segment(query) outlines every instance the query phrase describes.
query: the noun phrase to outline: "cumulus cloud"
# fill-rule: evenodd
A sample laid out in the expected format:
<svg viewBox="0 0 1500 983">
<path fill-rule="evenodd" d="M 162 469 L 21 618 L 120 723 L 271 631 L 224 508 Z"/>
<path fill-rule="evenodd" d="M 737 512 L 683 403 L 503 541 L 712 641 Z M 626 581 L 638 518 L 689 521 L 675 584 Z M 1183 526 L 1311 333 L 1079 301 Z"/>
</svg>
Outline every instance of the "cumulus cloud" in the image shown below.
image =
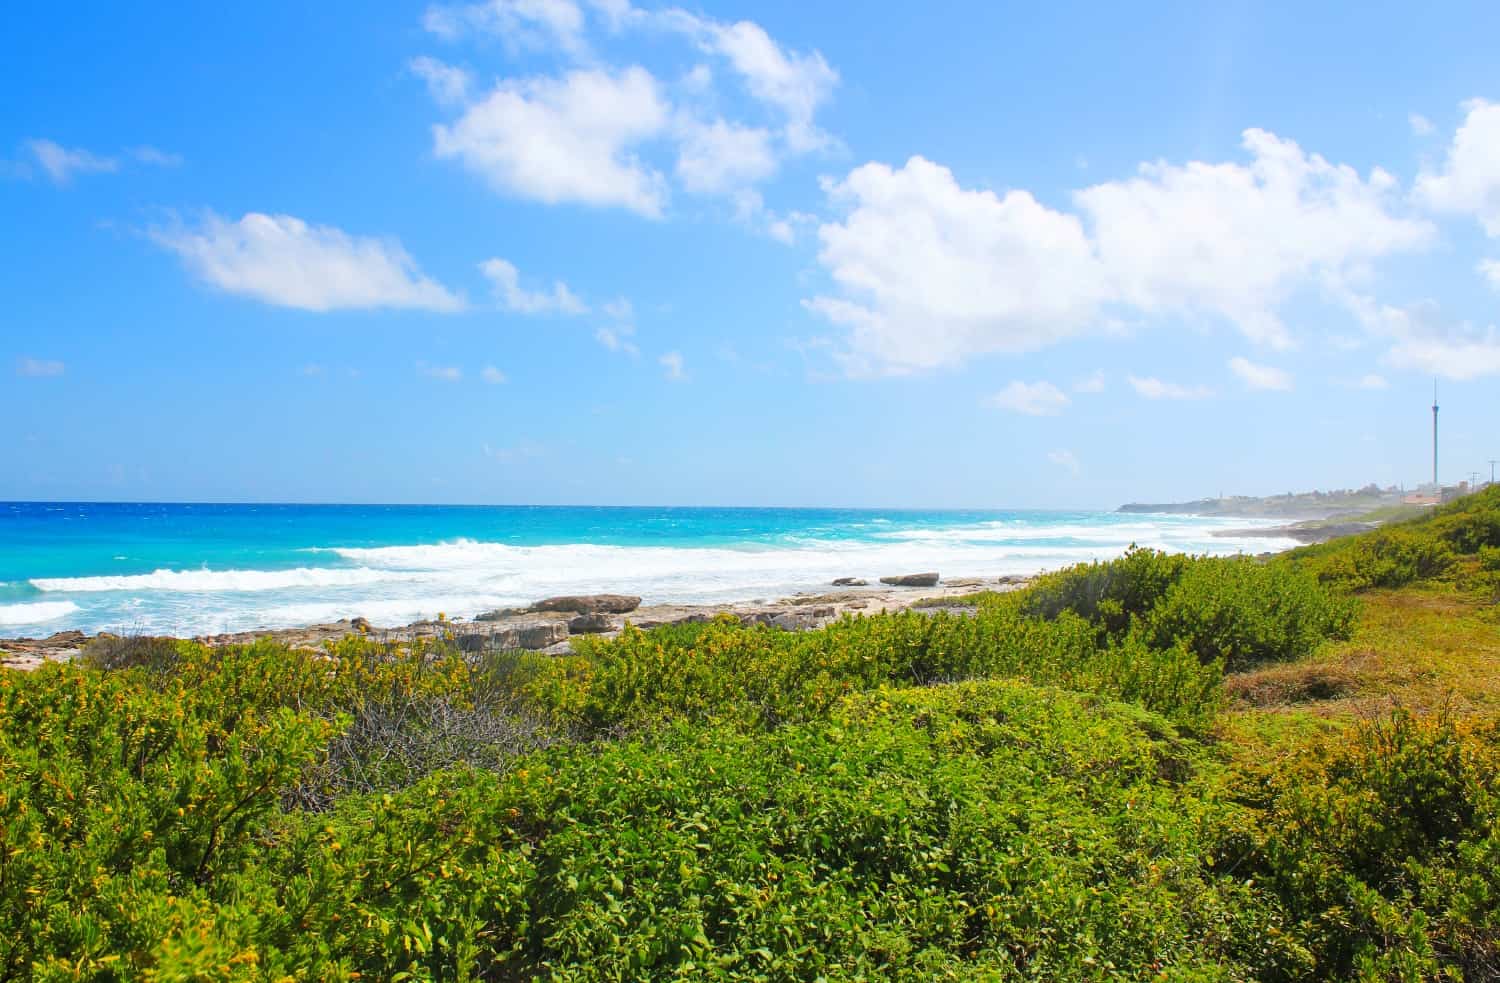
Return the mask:
<svg viewBox="0 0 1500 983">
<path fill-rule="evenodd" d="M 472 75 L 465 69 L 447 64 L 429 56 L 421 56 L 412 59 L 408 64 L 411 72 L 424 81 L 433 100 L 443 106 L 461 105 L 467 101 L 473 82 Z"/>
<path fill-rule="evenodd" d="M 183 160 L 182 155 L 161 150 L 155 147 L 147 145 L 134 147 L 130 151 L 130 155 L 138 162 L 149 165 L 169 168 L 181 166 Z"/>
<path fill-rule="evenodd" d="M 596 329 L 595 338 L 598 343 L 609 351 L 621 352 L 633 356 L 639 355 L 639 349 L 631 339 L 634 333 L 634 327 L 627 324 L 614 326 L 602 326 Z"/>
<path fill-rule="evenodd" d="M 1103 370 L 1096 370 L 1094 373 L 1076 382 L 1073 386 L 1073 391 L 1077 393 L 1095 393 L 1102 392 L 1106 387 L 1106 379 Z"/>
<path fill-rule="evenodd" d="M 661 355 L 658 360 L 659 364 L 663 367 L 666 378 L 673 381 L 680 381 L 686 379 L 685 364 L 683 356 L 679 352 L 674 350 Z"/>
<path fill-rule="evenodd" d="M 120 162 L 114 157 L 97 155 L 83 148 L 66 148 L 51 140 L 38 138 L 26 141 L 25 147 L 30 157 L 46 177 L 54 184 L 64 186 L 70 184 L 75 176 L 83 174 L 116 172 Z"/>
<path fill-rule="evenodd" d="M 197 225 L 176 224 L 149 230 L 150 238 L 179 256 L 191 273 L 216 288 L 278 306 L 321 312 L 342 309 L 402 308 L 446 312 L 463 308 L 463 299 L 423 274 L 396 240 L 354 236 L 332 226 L 315 226 L 293 216 L 249 212 L 236 222 L 208 212 Z"/>
<path fill-rule="evenodd" d="M 1195 400 L 1211 397 L 1214 391 L 1204 385 L 1186 385 L 1168 382 L 1155 377 L 1138 377 L 1130 374 L 1128 381 L 1137 394 L 1145 398 L 1155 400 L 1169 399 L 1174 400 Z"/>
<path fill-rule="evenodd" d="M 760 182 L 776 172 L 778 162 L 772 146 L 770 132 L 763 128 L 746 126 L 719 119 L 708 123 L 691 120 L 684 122 L 675 173 L 685 189 L 691 192 L 720 194 Z"/>
<path fill-rule="evenodd" d="M 508 378 L 504 372 L 492 365 L 486 365 L 481 372 L 481 378 L 485 383 L 492 384 L 503 384 L 507 382 Z"/>
<path fill-rule="evenodd" d="M 24 357 L 18 360 L 16 367 L 17 375 L 28 377 L 54 377 L 63 375 L 65 371 L 65 363 L 59 360 L 41 359 L 30 357 Z"/>
<path fill-rule="evenodd" d="M 1455 133 L 1441 168 L 1425 170 L 1418 178 L 1415 187 L 1416 198 L 1437 212 L 1474 215 L 1490 237 L 1500 237 L 1500 104 L 1476 98 L 1464 103 L 1465 117 Z"/>
<path fill-rule="evenodd" d="M 443 40 L 452 41 L 476 35 L 498 38 L 513 50 L 543 48 L 555 46 L 574 53 L 583 51 L 584 12 L 574 0 L 485 0 L 477 3 L 432 6 L 424 13 L 423 24 L 426 29 Z"/>
<path fill-rule="evenodd" d="M 1496 290 L 1500 290 L 1500 260 L 1494 259 L 1483 259 L 1478 264 L 1478 270 L 1481 276 Z"/>
<path fill-rule="evenodd" d="M 457 382 L 462 380 L 462 371 L 459 367 L 434 365 L 420 361 L 416 363 L 417 372 L 426 377 L 446 382 Z"/>
<path fill-rule="evenodd" d="M 1264 130 L 1249 129 L 1242 136 L 1249 163 L 1143 164 L 1135 178 L 1096 185 L 1074 194 L 1075 200 L 1091 225 L 1096 249 L 1106 272 L 1111 297 L 1143 313 L 1209 313 L 1229 319 L 1251 340 L 1277 348 L 1290 347 L 1292 340 L 1276 309 L 1293 289 L 1320 276 L 1342 272 L 1375 258 L 1426 246 L 1436 234 L 1427 222 L 1401 214 L 1396 180 L 1379 168 L 1365 178 L 1351 167 L 1330 162 Z"/>
<path fill-rule="evenodd" d="M 1426 117 L 1421 114 L 1413 112 L 1409 114 L 1408 119 L 1409 125 L 1413 133 L 1418 136 L 1427 136 L 1434 132 L 1434 124 Z"/>
<path fill-rule="evenodd" d="M 1031 383 L 1013 381 L 1003 389 L 987 397 L 984 401 L 985 406 L 1033 416 L 1048 416 L 1060 414 L 1070 403 L 1070 398 L 1051 382 L 1042 381 Z"/>
<path fill-rule="evenodd" d="M 496 37 L 512 48 L 533 48 L 562 53 L 580 68 L 552 77 L 502 80 L 492 92 L 476 95 L 470 74 L 431 57 L 414 58 L 409 68 L 426 82 L 436 103 L 461 110 L 456 120 L 434 127 L 434 155 L 458 160 L 502 192 L 551 204 L 567 202 L 625 208 L 649 217 L 660 217 L 668 202 L 668 171 L 688 193 L 729 197 L 741 221 L 783 242 L 795 238 L 795 221 L 760 207 L 747 208 L 748 192 L 775 174 L 784 158 L 834 144 L 814 120 L 839 80 L 820 52 L 800 52 L 781 45 L 753 21 L 722 22 L 677 8 L 649 10 L 618 0 L 486 0 L 484 2 L 430 7 L 423 22 L 430 31 L 447 40 Z M 591 21 L 616 34 L 630 28 L 654 39 L 686 41 L 706 56 L 723 60 L 749 96 L 747 108 L 762 118 L 753 123 L 722 116 L 716 107 L 733 102 L 719 98 L 716 75 L 707 64 L 695 64 L 674 91 L 682 98 L 676 102 L 650 72 L 639 66 L 610 65 L 589 50 Z"/>
<path fill-rule="evenodd" d="M 1344 288 L 1336 295 L 1372 335 L 1390 344 L 1384 360 L 1392 366 L 1458 380 L 1466 380 L 1500 373 L 1500 333 L 1494 325 L 1482 328 L 1467 322 L 1453 321 L 1445 317 L 1437 303 L 1430 300 L 1404 305 L 1386 304 Z"/>
<path fill-rule="evenodd" d="M 480 263 L 480 271 L 490 280 L 496 296 L 507 310 L 518 313 L 529 314 L 555 313 L 569 315 L 580 315 L 588 312 L 588 306 L 561 281 L 555 281 L 550 290 L 530 291 L 521 287 L 519 271 L 511 262 L 500 258 L 493 258 Z"/>
<path fill-rule="evenodd" d="M 1095 185 L 1073 195 L 1076 212 L 1051 209 L 1024 190 L 995 191 L 963 188 L 948 169 L 918 156 L 899 169 L 870 162 L 826 188 L 844 216 L 819 227 L 820 262 L 841 291 L 807 300 L 808 307 L 848 330 L 853 363 L 888 372 L 935 368 L 985 353 L 1034 349 L 1089 331 L 1105 331 L 1113 310 L 1226 318 L 1250 339 L 1274 348 L 1289 348 L 1294 341 L 1276 313 L 1294 289 L 1354 270 L 1381 256 L 1425 247 L 1435 235 L 1431 224 L 1403 213 L 1395 179 L 1377 168 L 1367 178 L 1262 130 L 1244 132 L 1248 163 L 1144 164 L 1134 178 Z"/>
<path fill-rule="evenodd" d="M 780 111 L 785 120 L 784 136 L 788 147 L 798 153 L 827 146 L 832 140 L 815 125 L 814 118 L 818 109 L 831 95 L 839 80 L 838 74 L 817 50 L 805 53 L 783 48 L 758 24 L 748 21 L 723 23 L 672 8 L 661 15 L 662 22 L 690 37 L 706 52 L 722 56 L 742 79 L 753 97 Z"/>
<path fill-rule="evenodd" d="M 1066 469 L 1076 476 L 1081 473 L 1081 463 L 1071 450 L 1063 449 L 1049 451 L 1047 458 L 1050 463 Z"/>
<path fill-rule="evenodd" d="M 880 163 L 865 164 L 828 188 L 832 200 L 847 210 L 844 219 L 819 226 L 819 261 L 843 291 L 841 296 L 816 296 L 806 306 L 848 330 L 854 355 L 871 359 L 876 371 L 897 372 L 946 366 L 978 353 L 1037 349 L 1085 330 L 1106 295 L 1103 273 L 1079 218 L 1045 207 L 1026 191 L 997 192 L 961 188 L 951 170 L 916 156 L 899 170 Z"/>
<path fill-rule="evenodd" d="M 491 93 L 468 105 L 454 122 L 433 127 L 435 155 L 457 160 L 502 192 L 551 204 L 564 203 L 622 207 L 648 217 L 660 217 L 668 195 L 664 177 L 638 157 L 639 146 L 663 134 L 669 124 L 669 108 L 653 75 L 637 65 L 615 72 L 602 69 L 576 70 L 560 77 L 502 81 Z"/>
<path fill-rule="evenodd" d="M 1233 357 L 1228 364 L 1230 369 L 1251 390 L 1272 390 L 1283 391 L 1292 389 L 1292 379 L 1289 373 L 1281 369 L 1252 362 L 1243 357 Z"/>
<path fill-rule="evenodd" d="M 147 145 L 134 146 L 115 155 L 99 154 L 83 148 L 68 148 L 50 139 L 32 138 L 23 142 L 21 155 L 14 161 L 0 161 L 0 174 L 27 180 L 39 173 L 57 187 L 66 187 L 81 175 L 119 172 L 124 164 L 133 163 L 161 167 L 177 167 L 183 163 L 182 156 Z"/>
</svg>

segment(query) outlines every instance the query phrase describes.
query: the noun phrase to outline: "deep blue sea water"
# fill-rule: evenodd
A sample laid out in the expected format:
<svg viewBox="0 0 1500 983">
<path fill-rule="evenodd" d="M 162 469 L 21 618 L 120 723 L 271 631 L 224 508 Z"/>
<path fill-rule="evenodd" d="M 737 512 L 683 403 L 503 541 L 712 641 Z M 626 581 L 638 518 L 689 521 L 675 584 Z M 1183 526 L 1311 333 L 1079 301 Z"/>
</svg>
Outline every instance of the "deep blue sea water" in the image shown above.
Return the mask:
<svg viewBox="0 0 1500 983">
<path fill-rule="evenodd" d="M 362 615 L 378 625 L 402 624 L 440 612 L 461 617 L 558 593 L 607 590 L 640 594 L 649 602 L 709 602 L 777 596 L 827 585 L 832 578 L 936 570 L 949 577 L 1027 573 L 1117 555 L 1131 542 L 1182 552 L 1256 552 L 1288 545 L 1274 540 L 1213 537 L 1214 530 L 1249 526 L 1248 520 L 1087 512 L 792 509 L 190 504 L 0 503 L 0 635 L 41 634 L 69 628 L 188 634 L 298 625 Z"/>
</svg>

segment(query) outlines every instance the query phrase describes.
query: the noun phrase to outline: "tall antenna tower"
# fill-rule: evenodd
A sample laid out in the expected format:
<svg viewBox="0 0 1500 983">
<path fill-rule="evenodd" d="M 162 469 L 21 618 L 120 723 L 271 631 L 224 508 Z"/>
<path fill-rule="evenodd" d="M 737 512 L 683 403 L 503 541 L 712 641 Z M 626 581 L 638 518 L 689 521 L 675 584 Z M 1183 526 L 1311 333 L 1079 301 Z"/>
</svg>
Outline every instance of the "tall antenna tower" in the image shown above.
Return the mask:
<svg viewBox="0 0 1500 983">
<path fill-rule="evenodd" d="M 1433 419 L 1433 485 L 1439 487 L 1438 480 L 1438 417 L 1439 407 L 1437 397 L 1437 382 L 1435 378 L 1434 383 L 1434 402 L 1432 407 Z"/>
<path fill-rule="evenodd" d="M 1497 464 L 1500 464 L 1500 460 L 1490 459 L 1488 462 L 1491 468 L 1490 480 L 1489 484 L 1493 485 L 1495 482 L 1495 468 Z"/>
</svg>

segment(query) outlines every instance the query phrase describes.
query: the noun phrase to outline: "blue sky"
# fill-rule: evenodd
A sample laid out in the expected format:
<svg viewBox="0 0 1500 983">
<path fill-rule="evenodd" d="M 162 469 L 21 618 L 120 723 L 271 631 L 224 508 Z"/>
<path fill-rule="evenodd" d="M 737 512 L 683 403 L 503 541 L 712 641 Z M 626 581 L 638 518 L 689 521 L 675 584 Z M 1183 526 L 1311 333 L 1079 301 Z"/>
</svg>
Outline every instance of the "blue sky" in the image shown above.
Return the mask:
<svg viewBox="0 0 1500 983">
<path fill-rule="evenodd" d="M 1500 69 L 1496 4 L 1370 4 L 1347 14 L 1295 4 L 1051 4 L 1038 11 L 993 4 L 708 4 L 681 8 L 610 0 L 492 0 L 482 3 L 41 4 L 11 5 L 0 53 L 12 81 L 0 109 L 0 416 L 0 499 L 67 499 L 1111 507 L 1126 500 L 1420 481 L 1427 471 L 1432 379 L 1442 387 L 1445 481 L 1500 458 Z"/>
</svg>

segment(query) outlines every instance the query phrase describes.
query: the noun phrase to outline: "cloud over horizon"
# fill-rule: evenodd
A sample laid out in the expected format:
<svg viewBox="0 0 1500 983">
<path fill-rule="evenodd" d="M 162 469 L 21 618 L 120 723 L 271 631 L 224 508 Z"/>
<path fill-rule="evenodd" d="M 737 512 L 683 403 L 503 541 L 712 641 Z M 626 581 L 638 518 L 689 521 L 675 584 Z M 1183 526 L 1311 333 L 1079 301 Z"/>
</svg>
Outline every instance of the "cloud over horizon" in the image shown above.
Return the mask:
<svg viewBox="0 0 1500 983">
<path fill-rule="evenodd" d="M 403 308 L 452 313 L 465 307 L 462 298 L 421 273 L 412 257 L 393 239 L 353 236 L 333 226 L 315 226 L 293 216 L 248 212 L 239 220 L 228 220 L 209 210 L 194 225 L 179 221 L 147 230 L 152 241 L 177 255 L 196 278 L 224 292 L 250 297 L 272 305 L 321 312 L 344 309 Z"/>
</svg>

